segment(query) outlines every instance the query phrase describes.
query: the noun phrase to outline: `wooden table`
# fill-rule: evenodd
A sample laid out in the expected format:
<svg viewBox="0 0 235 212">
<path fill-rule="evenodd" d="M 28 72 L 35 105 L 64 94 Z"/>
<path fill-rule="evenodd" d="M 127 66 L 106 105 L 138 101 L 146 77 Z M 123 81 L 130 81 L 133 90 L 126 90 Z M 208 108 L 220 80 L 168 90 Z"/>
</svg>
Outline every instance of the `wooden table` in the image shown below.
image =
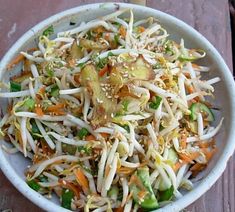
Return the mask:
<svg viewBox="0 0 235 212">
<path fill-rule="evenodd" d="M 229 8 L 227 0 L 154 0 L 147 0 L 147 6 L 158 9 L 162 11 L 173 15 L 184 21 L 196 29 L 206 37 L 219 51 L 232 71 L 231 29 L 230 24 Z M 0 58 L 15 41 L 25 32 L 40 21 L 60 11 L 86 3 L 105 2 L 97 0 L 75 0 L 71 1 L 65 0 L 34 0 L 12 1 L 0 0 Z M 186 211 L 201 212 L 234 212 L 235 208 L 234 204 L 235 196 L 234 189 L 235 191 L 235 156 L 229 162 L 227 167 L 223 175 L 211 189 L 198 200 L 187 208 Z M 30 211 L 43 211 L 28 200 L 14 188 L 0 171 L 0 211 L 7 209 L 23 212 Z"/>
</svg>

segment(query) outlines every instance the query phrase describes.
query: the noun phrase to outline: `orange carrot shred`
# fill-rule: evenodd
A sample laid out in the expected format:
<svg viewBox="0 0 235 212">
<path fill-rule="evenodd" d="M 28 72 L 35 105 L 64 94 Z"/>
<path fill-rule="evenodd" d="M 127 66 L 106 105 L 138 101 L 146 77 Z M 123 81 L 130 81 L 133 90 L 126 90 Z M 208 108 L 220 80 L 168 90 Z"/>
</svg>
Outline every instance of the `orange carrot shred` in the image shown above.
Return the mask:
<svg viewBox="0 0 235 212">
<path fill-rule="evenodd" d="M 106 65 L 105 64 L 104 68 L 101 69 L 98 74 L 100 77 L 103 77 L 105 74 L 106 73 L 108 72 L 108 66 Z"/>
<path fill-rule="evenodd" d="M 74 192 L 75 195 L 79 198 L 80 198 L 80 193 L 81 191 L 79 187 L 74 184 L 62 179 L 59 179 L 58 181 L 60 184 L 62 186 L 69 189 Z"/>
<path fill-rule="evenodd" d="M 141 33 L 145 31 L 145 28 L 143 26 L 139 26 L 138 29 L 140 33 L 141 31 Z"/>
<path fill-rule="evenodd" d="M 22 61 L 23 61 L 25 57 L 23 56 L 25 55 L 19 54 L 7 65 L 7 70 L 11 69 L 12 68 Z"/>
<path fill-rule="evenodd" d="M 35 109 L 34 109 L 36 114 L 40 117 L 44 115 L 44 113 L 41 107 L 40 106 L 36 106 Z"/>
<path fill-rule="evenodd" d="M 125 38 L 126 34 L 126 30 L 122 25 L 119 29 L 119 32 L 122 37 Z"/>
<path fill-rule="evenodd" d="M 84 174 L 80 168 L 78 168 L 75 172 L 76 179 L 77 181 L 81 186 L 84 192 L 87 193 L 89 189 L 89 183 L 87 178 Z"/>
</svg>

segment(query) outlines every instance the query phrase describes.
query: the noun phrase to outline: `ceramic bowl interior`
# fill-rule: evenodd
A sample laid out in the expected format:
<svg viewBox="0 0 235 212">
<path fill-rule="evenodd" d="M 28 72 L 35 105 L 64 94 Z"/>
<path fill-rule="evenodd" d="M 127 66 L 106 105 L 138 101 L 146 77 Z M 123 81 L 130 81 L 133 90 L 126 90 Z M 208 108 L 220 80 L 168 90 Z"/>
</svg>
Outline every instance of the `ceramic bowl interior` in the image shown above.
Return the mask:
<svg viewBox="0 0 235 212">
<path fill-rule="evenodd" d="M 135 20 L 146 18 L 152 16 L 158 19 L 160 23 L 168 32 L 171 38 L 178 42 L 184 37 L 186 47 L 197 48 L 201 48 L 205 50 L 207 54 L 205 58 L 199 61 L 199 64 L 205 65 L 210 67 L 211 71 L 203 76 L 206 79 L 218 76 L 222 79 L 215 87 L 215 101 L 211 99 L 216 107 L 221 109 L 216 115 L 216 120 L 214 124 L 216 125 L 222 116 L 225 118 L 222 128 L 216 138 L 218 148 L 218 152 L 205 171 L 197 177 L 204 177 L 196 183 L 195 187 L 192 191 L 188 192 L 181 198 L 159 210 L 170 211 L 179 211 L 187 206 L 198 198 L 209 189 L 222 173 L 226 166 L 227 161 L 234 151 L 235 144 L 232 140 L 235 130 L 234 118 L 235 114 L 233 106 L 235 105 L 234 94 L 234 85 L 233 78 L 228 68 L 219 54 L 213 46 L 200 34 L 192 28 L 183 22 L 171 16 L 156 10 L 135 5 L 123 4 L 106 3 L 104 4 L 95 4 L 83 6 L 71 9 L 51 17 L 32 28 L 17 41 L 4 57 L 0 64 L 0 79 L 8 81 L 9 77 L 20 71 L 19 67 L 8 73 L 5 68 L 9 61 L 22 50 L 26 50 L 37 45 L 38 36 L 49 26 L 53 25 L 55 32 L 66 30 L 76 27 L 83 21 L 87 22 L 96 18 L 113 12 L 118 9 L 127 8 L 133 8 Z M 20 153 L 12 155 L 6 154 L 0 147 L 0 165 L 4 173 L 20 192 L 40 207 L 47 211 L 67 211 L 59 206 L 59 198 L 53 197 L 51 201 L 47 199 L 30 189 L 25 182 L 24 170 L 31 162 L 24 158 Z M 1 100 L 1 110 L 6 111 L 7 100 Z M 69 24 L 71 20 L 77 24 L 73 26 Z"/>
</svg>

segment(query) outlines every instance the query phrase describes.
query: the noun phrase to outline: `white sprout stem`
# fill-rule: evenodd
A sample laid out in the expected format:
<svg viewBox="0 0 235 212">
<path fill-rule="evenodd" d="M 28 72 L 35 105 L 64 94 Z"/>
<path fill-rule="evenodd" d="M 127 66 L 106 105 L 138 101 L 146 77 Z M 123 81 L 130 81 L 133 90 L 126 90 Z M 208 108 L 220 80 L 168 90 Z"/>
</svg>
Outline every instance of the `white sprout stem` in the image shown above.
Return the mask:
<svg viewBox="0 0 235 212">
<path fill-rule="evenodd" d="M 47 115 L 39 116 L 35 113 L 29 112 L 16 112 L 13 114 L 19 117 L 24 117 L 33 118 L 46 121 L 62 121 L 67 118 L 65 117 L 67 116 L 53 116 Z"/>
<path fill-rule="evenodd" d="M 115 142 L 114 142 L 110 151 L 107 159 L 106 166 L 107 167 L 112 163 L 114 156 L 115 153 L 117 149 L 119 141 L 117 140 L 119 139 L 115 139 Z"/>
<path fill-rule="evenodd" d="M 31 64 L 31 66 L 30 66 L 32 74 L 34 78 L 38 78 L 39 76 L 39 74 L 36 66 L 34 65 L 36 64 Z"/>
<path fill-rule="evenodd" d="M 59 93 L 61 95 L 65 95 L 74 94 L 82 92 L 83 88 L 79 87 L 81 88 L 76 88 L 70 89 L 60 90 Z"/>
<path fill-rule="evenodd" d="M 48 135 L 42 125 L 40 121 L 39 123 L 39 120 L 35 120 L 37 126 L 42 135 L 47 143 L 51 149 L 55 149 L 55 144 L 54 143 Z"/>
<path fill-rule="evenodd" d="M 110 188 L 113 180 L 116 173 L 118 158 L 119 158 L 119 154 L 117 153 L 115 153 L 112 163 L 111 168 L 107 177 L 105 181 L 105 185 L 104 186 L 106 191 L 108 191 Z"/>
<path fill-rule="evenodd" d="M 125 205 L 129 191 L 129 188 L 128 183 L 126 178 L 123 177 L 119 180 L 121 180 L 121 182 L 123 190 L 123 195 L 121 205 L 123 207 Z"/>
<path fill-rule="evenodd" d="M 87 144 L 89 142 L 82 140 L 76 140 L 68 138 L 65 137 L 53 132 L 48 132 L 47 135 L 51 135 L 59 141 L 63 143 L 69 144 L 75 146 L 82 146 Z"/>
<path fill-rule="evenodd" d="M 179 87 L 180 95 L 184 101 L 187 106 L 187 102 L 185 88 L 184 84 L 185 78 L 184 79 L 183 74 L 180 74 L 178 79 L 178 83 Z"/>
<path fill-rule="evenodd" d="M 69 35 L 71 35 L 76 34 L 85 30 L 88 30 L 95 27 L 102 26 L 106 29 L 109 30 L 110 30 L 110 28 L 108 24 L 104 21 L 100 20 L 96 21 L 93 21 L 89 22 L 84 25 L 78 27 L 71 30 L 70 30 L 63 32 L 58 33 L 58 37 Z"/>
<path fill-rule="evenodd" d="M 25 91 L 10 92 L 8 92 L 0 93 L 0 98 L 13 98 L 22 97 L 30 95 L 30 91 L 28 90 L 23 90 Z"/>
<path fill-rule="evenodd" d="M 198 135 L 201 136 L 203 135 L 203 120 L 202 115 L 203 114 L 199 113 L 197 115 L 198 131 Z"/>
<path fill-rule="evenodd" d="M 148 118 L 153 114 L 148 113 L 144 113 L 141 115 L 130 115 L 132 114 L 128 115 L 122 116 L 122 120 L 125 121 L 135 121 L 144 119 Z"/>
<path fill-rule="evenodd" d="M 187 164 L 185 164 L 181 167 L 180 168 L 177 174 L 176 179 L 176 188 L 178 188 L 179 187 L 185 173 L 186 172 Z"/>
<path fill-rule="evenodd" d="M 26 129 L 26 133 L 28 142 L 34 153 L 36 153 L 36 147 L 35 142 L 28 130 L 26 127 L 25 131 Z"/>
<path fill-rule="evenodd" d="M 138 168 L 140 165 L 140 163 L 133 163 L 121 160 L 121 165 L 125 167 L 134 168 Z"/>
<path fill-rule="evenodd" d="M 83 115 L 84 121 L 88 123 L 87 116 L 89 109 L 91 101 L 90 96 L 89 98 L 89 94 L 87 90 L 84 90 L 84 97 L 85 101 L 84 99 Z"/>
<path fill-rule="evenodd" d="M 156 135 L 153 129 L 151 124 L 149 122 L 146 127 L 148 131 L 152 142 L 155 149 L 158 150 L 159 146 L 158 144 Z"/>
<path fill-rule="evenodd" d="M 104 174 L 105 163 L 107 158 L 107 150 L 106 145 L 104 149 L 103 147 L 103 149 L 100 161 L 99 162 L 98 169 L 97 184 L 97 191 L 100 192 L 101 192 L 103 182 Z"/>
<path fill-rule="evenodd" d="M 88 178 L 89 184 L 90 189 L 93 194 L 96 194 L 97 193 L 96 188 L 95 182 L 92 174 L 91 174 L 84 170 L 84 175 Z M 91 168 L 89 161 L 90 160 L 86 160 L 85 159 L 84 164 L 88 169 L 92 169 Z"/>
<path fill-rule="evenodd" d="M 44 170 L 43 175 L 47 177 L 51 180 L 56 181 L 60 180 L 59 179 L 58 177 L 52 174 L 45 171 Z"/>
<path fill-rule="evenodd" d="M 26 151 L 27 143 L 27 137 L 26 126 L 27 118 L 23 117 L 22 119 L 21 117 L 20 124 L 20 130 L 22 141 L 22 146 L 23 152 L 25 157 L 27 157 L 27 149 Z"/>
<path fill-rule="evenodd" d="M 23 55 L 29 60 L 33 61 L 37 63 L 41 63 L 45 61 L 46 60 L 40 57 L 35 57 L 29 54 L 24 52 L 19 52 Z"/>
<path fill-rule="evenodd" d="M 200 140 L 207 140 L 215 136 L 218 132 L 222 125 L 223 121 L 224 118 L 223 117 L 217 126 L 214 130 L 208 133 L 201 136 L 200 135 Z"/>
<path fill-rule="evenodd" d="M 9 117 L 9 113 L 6 113 L 3 117 L 0 122 L 0 128 L 7 122 Z"/>
<path fill-rule="evenodd" d="M 68 155 L 62 155 L 64 156 L 60 156 L 47 160 L 46 160 L 39 164 L 35 164 L 38 165 L 36 171 L 32 177 L 30 178 L 33 179 L 37 177 L 43 172 L 45 168 L 51 164 L 52 164 L 58 161 L 62 161 L 64 160 L 70 162 L 76 162 L 80 160 L 79 157 Z M 33 165 L 31 168 L 33 169 Z"/>
<path fill-rule="evenodd" d="M 78 99 L 72 96 L 68 95 L 60 95 L 60 98 L 68 100 L 72 102 L 78 106 L 81 104 Z"/>
<path fill-rule="evenodd" d="M 69 114 L 66 115 L 68 116 L 66 116 L 68 120 L 78 125 L 78 126 L 86 128 L 90 133 L 96 137 L 98 136 L 91 127 L 91 126 L 86 123 L 82 120 L 73 116 Z"/>
<path fill-rule="evenodd" d="M 132 199 L 128 200 L 124 208 L 124 211 L 122 212 L 131 212 L 132 206 Z"/>
<path fill-rule="evenodd" d="M 31 78 L 29 81 L 29 91 L 32 98 L 35 99 L 36 97 L 36 96 L 33 86 Z"/>
<path fill-rule="evenodd" d="M 113 133 L 114 135 L 115 130 L 111 128 L 105 127 L 99 127 L 101 128 L 97 128 L 94 132 L 99 133 L 107 133 L 112 135 Z"/>
<path fill-rule="evenodd" d="M 157 165 L 157 167 L 156 165 L 157 169 L 159 172 L 161 176 L 163 181 L 165 182 L 167 188 L 168 186 L 168 189 L 171 185 L 171 182 L 165 171 L 162 167 L 161 165 Z"/>
<path fill-rule="evenodd" d="M 163 166 L 166 171 L 168 175 L 171 180 L 173 186 L 175 190 L 177 189 L 176 182 L 176 177 L 175 173 L 170 165 L 163 163 Z"/>
<path fill-rule="evenodd" d="M 218 77 L 214 77 L 216 78 L 213 78 L 209 80 L 207 80 L 207 84 L 211 85 L 216 83 L 222 80 Z"/>
</svg>

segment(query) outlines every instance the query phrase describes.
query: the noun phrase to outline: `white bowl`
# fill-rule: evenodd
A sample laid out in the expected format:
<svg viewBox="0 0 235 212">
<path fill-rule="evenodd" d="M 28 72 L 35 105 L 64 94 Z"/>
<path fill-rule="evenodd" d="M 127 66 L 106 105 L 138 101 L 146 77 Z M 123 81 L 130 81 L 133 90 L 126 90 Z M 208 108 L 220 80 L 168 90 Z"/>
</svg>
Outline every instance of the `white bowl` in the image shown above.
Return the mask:
<svg viewBox="0 0 235 212">
<path fill-rule="evenodd" d="M 221 175 L 225 169 L 227 163 L 235 148 L 235 143 L 233 139 L 235 136 L 235 86 L 231 72 L 218 52 L 208 40 L 191 27 L 183 22 L 165 13 L 150 8 L 135 5 L 119 3 L 106 3 L 104 4 L 92 4 L 79 7 L 62 12 L 51 17 L 40 23 L 24 34 L 10 49 L 3 58 L 0 64 L 0 79 L 6 78 L 20 70 L 18 69 L 13 72 L 8 72 L 4 75 L 6 69 L 6 65 L 22 50 L 28 49 L 36 45 L 35 40 L 48 26 L 53 25 L 56 32 L 75 27 L 68 25 L 71 19 L 79 23 L 82 21 L 88 21 L 103 15 L 111 13 L 120 8 L 133 8 L 135 17 L 138 18 L 145 18 L 151 16 L 156 17 L 167 30 L 173 39 L 177 41 L 184 37 L 186 47 L 203 48 L 207 53 L 207 57 L 199 62 L 208 66 L 213 70 L 204 77 L 219 76 L 222 80 L 215 88 L 215 97 L 216 95 L 215 105 L 221 108 L 220 113 L 216 114 L 217 122 L 221 116 L 226 117 L 222 128 L 217 136 L 217 140 L 218 152 L 212 160 L 206 170 L 202 174 L 206 176 L 197 183 L 192 191 L 186 193 L 183 197 L 159 210 L 168 212 L 181 210 L 197 199 L 211 187 Z M 6 154 L 0 147 L 0 166 L 5 175 L 20 192 L 30 200 L 43 209 L 47 211 L 69 211 L 60 207 L 58 199 L 54 198 L 50 201 L 28 187 L 25 181 L 24 171 L 31 162 L 24 158 L 20 153 L 12 155 Z M 6 100 L 1 102 L 2 110 L 6 109 Z"/>
</svg>

